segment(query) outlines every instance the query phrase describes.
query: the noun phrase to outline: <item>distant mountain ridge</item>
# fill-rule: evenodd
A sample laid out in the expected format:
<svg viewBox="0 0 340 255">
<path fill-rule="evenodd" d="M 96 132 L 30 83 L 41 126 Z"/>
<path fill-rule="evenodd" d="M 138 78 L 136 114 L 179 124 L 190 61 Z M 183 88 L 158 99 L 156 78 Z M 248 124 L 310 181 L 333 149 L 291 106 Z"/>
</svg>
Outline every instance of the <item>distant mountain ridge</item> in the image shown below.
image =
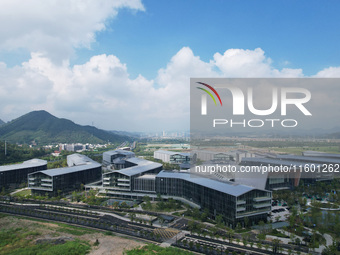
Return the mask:
<svg viewBox="0 0 340 255">
<path fill-rule="evenodd" d="M 5 124 L 0 127 L 0 138 L 9 140 L 10 142 L 23 143 L 30 143 L 34 141 L 38 144 L 61 143 L 92 143 L 121 142 L 127 140 L 132 140 L 127 136 L 118 135 L 90 126 L 83 126 L 76 124 L 70 120 L 62 118 L 58 118 L 43 110 L 39 111 L 34 111 L 26 114 Z"/>
<path fill-rule="evenodd" d="M 6 123 L 0 119 L 0 126 Z"/>
</svg>

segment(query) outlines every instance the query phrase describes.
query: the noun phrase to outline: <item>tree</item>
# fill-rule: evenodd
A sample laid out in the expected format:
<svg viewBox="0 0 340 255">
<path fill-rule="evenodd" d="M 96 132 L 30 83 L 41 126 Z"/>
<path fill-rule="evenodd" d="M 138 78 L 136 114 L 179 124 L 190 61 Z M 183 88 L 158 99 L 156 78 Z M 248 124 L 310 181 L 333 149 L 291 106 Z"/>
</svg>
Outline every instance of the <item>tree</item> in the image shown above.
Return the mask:
<svg viewBox="0 0 340 255">
<path fill-rule="evenodd" d="M 198 243 L 196 243 L 196 248 L 199 252 L 200 251 L 201 245 Z"/>
<path fill-rule="evenodd" d="M 113 208 L 117 209 L 115 208 L 118 208 L 119 204 L 119 203 L 120 202 L 116 201 L 112 204 Z"/>
<path fill-rule="evenodd" d="M 95 242 L 94 241 L 94 246 L 98 246 L 100 244 L 97 238 Z"/>
<path fill-rule="evenodd" d="M 265 225 L 264 221 L 260 221 L 259 224 L 259 228 L 261 233 L 264 233 L 265 231 Z"/>
<path fill-rule="evenodd" d="M 128 206 L 126 202 L 125 201 L 120 204 L 120 208 L 128 208 Z"/>
<path fill-rule="evenodd" d="M 146 202 L 150 202 L 151 200 L 151 198 L 150 197 L 146 195 L 146 196 L 143 197 L 143 201 Z M 159 195 L 160 197 L 160 194 Z"/>
<path fill-rule="evenodd" d="M 204 210 L 200 217 L 201 221 L 206 221 L 209 215 L 209 209 L 208 208 L 204 208 Z"/>
<path fill-rule="evenodd" d="M 188 224 L 188 228 L 191 234 L 194 232 L 195 232 L 195 225 L 196 225 L 194 221 L 189 221 Z"/>
<path fill-rule="evenodd" d="M 194 208 L 193 211 L 193 218 L 196 219 L 200 219 L 200 212 L 198 208 Z"/>
<path fill-rule="evenodd" d="M 61 198 L 62 190 L 58 190 L 57 193 L 59 198 Z"/>
<path fill-rule="evenodd" d="M 249 227 L 249 218 L 247 217 L 244 218 L 244 223 L 246 228 Z"/>
<path fill-rule="evenodd" d="M 273 254 L 275 254 L 279 252 L 279 246 L 280 240 L 279 239 L 275 239 L 271 242 L 273 243 L 273 248 L 272 246 L 273 250 Z"/>
<path fill-rule="evenodd" d="M 196 224 L 196 229 L 195 229 L 197 234 L 200 236 L 202 233 L 204 229 L 204 225 L 200 223 Z"/>
<path fill-rule="evenodd" d="M 240 223 L 238 222 L 236 226 L 236 231 L 240 231 L 242 228 Z"/>
<path fill-rule="evenodd" d="M 258 236 L 257 236 L 261 243 L 266 239 L 266 236 L 263 232 L 262 234 L 258 234 Z"/>
<path fill-rule="evenodd" d="M 264 246 L 267 251 L 269 248 L 269 244 L 265 244 Z"/>
<path fill-rule="evenodd" d="M 229 243 L 232 243 L 234 234 L 234 230 L 230 229 L 228 232 Z"/>
<path fill-rule="evenodd" d="M 223 216 L 220 214 L 218 216 L 217 214 L 215 221 L 216 219 L 216 225 L 221 228 L 224 226 Z"/>
<path fill-rule="evenodd" d="M 299 246 L 300 246 L 301 242 L 300 238 L 297 237 L 295 240 L 295 244 Z"/>
<path fill-rule="evenodd" d="M 6 190 L 5 187 L 2 187 L 1 195 L 4 196 L 6 194 Z"/>
<path fill-rule="evenodd" d="M 135 220 L 136 214 L 132 212 L 130 212 L 129 215 L 130 221 L 133 222 Z"/>
</svg>

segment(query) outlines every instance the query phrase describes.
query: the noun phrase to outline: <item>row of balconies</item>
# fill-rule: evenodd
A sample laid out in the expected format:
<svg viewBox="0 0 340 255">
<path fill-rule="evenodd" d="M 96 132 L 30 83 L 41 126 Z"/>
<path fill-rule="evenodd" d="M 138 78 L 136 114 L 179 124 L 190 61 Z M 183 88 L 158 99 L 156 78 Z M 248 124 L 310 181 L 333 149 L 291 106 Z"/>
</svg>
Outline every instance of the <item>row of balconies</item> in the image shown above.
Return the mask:
<svg viewBox="0 0 340 255">
<path fill-rule="evenodd" d="M 41 187 L 42 186 L 52 187 L 52 182 L 51 184 L 45 183 L 41 183 Z"/>
<path fill-rule="evenodd" d="M 237 200 L 237 205 L 247 204 L 246 203 L 246 201 L 244 200 Z"/>
<path fill-rule="evenodd" d="M 44 178 L 46 179 L 41 179 L 41 181 L 46 182 L 52 182 L 52 179 L 50 179 Z"/>
<path fill-rule="evenodd" d="M 271 202 L 272 197 L 270 196 L 262 196 L 264 197 L 259 197 L 253 198 L 253 201 L 256 202 L 268 201 L 269 199 Z"/>
<path fill-rule="evenodd" d="M 120 182 L 130 182 L 130 179 L 125 179 L 119 178 L 121 179 L 116 179 Z"/>
<path fill-rule="evenodd" d="M 260 208 L 267 207 L 271 207 L 271 202 L 267 203 L 254 204 L 253 207 L 257 209 Z"/>
<path fill-rule="evenodd" d="M 244 211 L 240 213 L 236 214 L 239 216 L 245 216 L 254 214 L 265 213 L 269 213 L 270 211 L 271 210 L 263 209 L 262 210 L 250 211 Z"/>
<path fill-rule="evenodd" d="M 237 207 L 236 211 L 239 212 L 244 211 L 247 209 L 244 207 Z"/>
<path fill-rule="evenodd" d="M 129 187 L 131 185 L 127 183 L 118 183 L 118 186 L 124 186 Z"/>
</svg>

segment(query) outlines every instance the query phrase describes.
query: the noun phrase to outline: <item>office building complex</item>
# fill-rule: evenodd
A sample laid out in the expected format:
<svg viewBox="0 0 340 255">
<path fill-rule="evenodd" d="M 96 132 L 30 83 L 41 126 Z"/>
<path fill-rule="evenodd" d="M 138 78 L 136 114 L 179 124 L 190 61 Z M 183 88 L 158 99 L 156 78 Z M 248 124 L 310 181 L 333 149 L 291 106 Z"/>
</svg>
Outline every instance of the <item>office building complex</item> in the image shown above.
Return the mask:
<svg viewBox="0 0 340 255">
<path fill-rule="evenodd" d="M 81 184 L 87 184 L 96 181 L 100 179 L 102 174 L 101 168 L 101 164 L 98 163 L 83 155 L 78 154 L 68 155 L 67 159 L 68 167 L 39 171 L 32 173 L 28 175 L 28 187 L 33 190 L 31 191 L 35 194 L 45 195 L 46 194 L 55 196 L 56 195 L 78 189 L 81 187 Z"/>
<path fill-rule="evenodd" d="M 101 185 L 86 185 L 87 188 L 92 188 L 97 189 L 101 193 L 119 198 L 140 199 L 146 195 L 155 199 L 159 193 L 165 199 L 173 198 L 198 208 L 207 208 L 211 217 L 222 216 L 227 224 L 234 227 L 238 223 L 243 223 L 246 216 L 251 224 L 262 220 L 266 221 L 267 215 L 271 209 L 271 192 L 266 190 L 243 185 L 228 181 L 221 181 L 193 175 L 186 171 L 162 171 L 162 164 L 134 157 L 127 157 L 118 150 L 104 153 L 102 157 L 107 157 L 106 162 L 110 163 L 116 168 L 115 164 L 124 167 L 118 170 L 114 170 L 103 174 Z"/>
<path fill-rule="evenodd" d="M 0 186 L 1 190 L 3 188 L 16 187 L 23 183 L 27 183 L 27 175 L 34 172 L 47 169 L 47 160 L 33 159 L 32 160 L 24 161 L 23 163 L 19 164 L 0 166 Z"/>
</svg>

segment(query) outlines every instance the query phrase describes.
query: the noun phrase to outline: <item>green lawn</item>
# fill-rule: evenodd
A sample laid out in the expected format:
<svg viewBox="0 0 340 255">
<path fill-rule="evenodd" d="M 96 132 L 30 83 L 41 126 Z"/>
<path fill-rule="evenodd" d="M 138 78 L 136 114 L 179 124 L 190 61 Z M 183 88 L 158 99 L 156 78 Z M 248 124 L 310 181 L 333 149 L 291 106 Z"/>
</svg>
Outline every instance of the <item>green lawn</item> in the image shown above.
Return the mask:
<svg viewBox="0 0 340 255">
<path fill-rule="evenodd" d="M 18 192 L 13 195 L 14 196 L 26 196 L 31 195 L 31 189 L 25 189 L 27 190 L 23 190 Z"/>
<path fill-rule="evenodd" d="M 305 151 L 315 151 L 329 153 L 340 153 L 339 148 L 339 146 L 323 146 L 311 147 L 307 146 L 309 147 L 286 147 L 284 148 L 272 147 L 269 149 L 276 151 L 284 153 L 299 155 L 302 155 L 302 152 Z"/>
<path fill-rule="evenodd" d="M 187 251 L 172 247 L 163 248 L 154 244 L 150 244 L 140 248 L 136 248 L 131 250 L 125 251 L 124 254 L 129 255 L 147 255 L 151 254 L 166 255 L 175 255 L 173 254 L 180 255 L 190 255 L 194 254 L 188 251 Z"/>
<path fill-rule="evenodd" d="M 0 255 L 22 255 L 26 254 L 43 255 L 59 255 L 66 254 L 77 255 L 81 255 L 89 253 L 91 247 L 88 242 L 79 240 L 69 241 L 63 244 L 36 244 L 33 240 L 32 242 L 33 237 L 38 237 L 42 234 L 37 231 L 28 231 L 24 228 L 13 228 L 7 229 L 0 230 Z"/>
</svg>

